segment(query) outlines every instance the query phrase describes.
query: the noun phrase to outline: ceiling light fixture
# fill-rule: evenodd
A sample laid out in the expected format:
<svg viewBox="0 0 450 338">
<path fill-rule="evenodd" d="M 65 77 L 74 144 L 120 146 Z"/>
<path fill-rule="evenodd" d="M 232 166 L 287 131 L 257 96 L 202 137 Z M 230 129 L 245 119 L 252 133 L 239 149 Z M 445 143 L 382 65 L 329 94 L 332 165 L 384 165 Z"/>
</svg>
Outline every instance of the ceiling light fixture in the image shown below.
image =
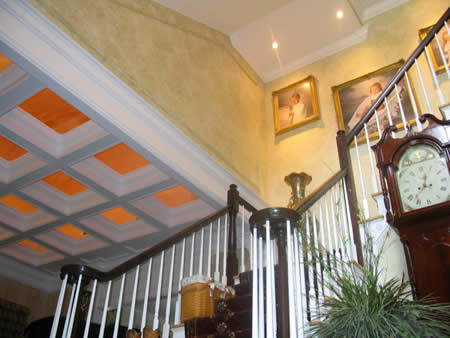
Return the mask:
<svg viewBox="0 0 450 338">
<path fill-rule="evenodd" d="M 343 15 L 343 11 L 340 9 L 338 10 L 336 15 L 338 19 L 342 19 L 344 14 Z"/>
<path fill-rule="evenodd" d="M 273 49 L 277 49 L 278 48 L 278 44 L 277 41 L 273 41 L 272 46 Z"/>
</svg>

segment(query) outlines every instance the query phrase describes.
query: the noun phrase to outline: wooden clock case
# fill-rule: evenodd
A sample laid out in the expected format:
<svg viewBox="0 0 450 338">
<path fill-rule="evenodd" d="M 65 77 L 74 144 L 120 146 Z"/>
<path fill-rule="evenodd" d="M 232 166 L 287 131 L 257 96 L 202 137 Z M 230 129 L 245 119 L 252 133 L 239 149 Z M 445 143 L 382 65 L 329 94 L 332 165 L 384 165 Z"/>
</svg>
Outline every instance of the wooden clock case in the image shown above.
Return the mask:
<svg viewBox="0 0 450 338">
<path fill-rule="evenodd" d="M 429 294 L 433 295 L 439 302 L 450 301 L 450 201 L 445 202 L 411 211 L 403 211 L 397 182 L 396 171 L 401 156 L 408 147 L 419 144 L 426 144 L 435 148 L 445 159 L 450 173 L 450 121 L 441 121 L 429 113 L 420 117 L 421 124 L 428 124 L 422 131 L 417 132 L 409 128 L 406 135 L 401 138 L 393 138 L 391 133 L 397 129 L 392 127 L 385 130 L 379 142 L 372 147 L 374 151 L 381 179 L 381 184 L 385 202 L 388 207 L 387 218 L 388 223 L 397 231 L 403 244 L 414 298 L 421 298 Z"/>
</svg>

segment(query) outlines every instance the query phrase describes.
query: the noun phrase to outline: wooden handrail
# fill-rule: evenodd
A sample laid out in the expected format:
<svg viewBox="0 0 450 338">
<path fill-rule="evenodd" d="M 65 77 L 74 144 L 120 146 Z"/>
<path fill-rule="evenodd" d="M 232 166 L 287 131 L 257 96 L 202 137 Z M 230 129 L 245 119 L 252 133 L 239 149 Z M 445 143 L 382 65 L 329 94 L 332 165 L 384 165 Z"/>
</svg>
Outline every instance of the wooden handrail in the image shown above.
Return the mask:
<svg viewBox="0 0 450 338">
<path fill-rule="evenodd" d="M 304 213 L 307 210 L 327 192 L 332 187 L 340 180 L 346 176 L 348 172 L 346 168 L 339 171 L 305 198 L 296 206 L 295 210 L 300 214 Z"/>
<path fill-rule="evenodd" d="M 239 196 L 239 204 L 243 206 L 244 206 L 244 208 L 252 213 L 256 213 L 258 210 L 254 207 L 248 202 L 246 200 Z"/>
<path fill-rule="evenodd" d="M 96 279 L 99 281 L 108 281 L 116 278 L 120 276 L 124 273 L 145 262 L 151 257 L 155 256 L 164 250 L 169 248 L 174 244 L 187 237 L 198 230 L 229 212 L 230 208 L 231 207 L 227 206 L 189 226 L 185 228 L 167 239 L 159 243 L 145 251 L 121 264 L 109 271 L 105 272 L 82 265 L 67 265 L 61 268 L 61 279 L 67 274 L 73 279 L 81 274 L 85 277 Z"/>
<path fill-rule="evenodd" d="M 393 78 L 377 98 L 374 103 L 367 112 L 355 126 L 351 131 L 349 131 L 345 139 L 346 144 L 349 145 L 353 140 L 356 135 L 362 130 L 364 125 L 373 115 L 375 111 L 383 102 L 385 97 L 387 97 L 394 88 L 397 83 L 402 79 L 404 75 L 411 67 L 415 61 L 416 58 L 423 52 L 425 48 L 431 41 L 436 33 L 441 29 L 444 24 L 450 17 L 450 6 L 447 10 L 437 22 L 424 39 L 418 46 L 403 65 L 398 71 Z"/>
</svg>

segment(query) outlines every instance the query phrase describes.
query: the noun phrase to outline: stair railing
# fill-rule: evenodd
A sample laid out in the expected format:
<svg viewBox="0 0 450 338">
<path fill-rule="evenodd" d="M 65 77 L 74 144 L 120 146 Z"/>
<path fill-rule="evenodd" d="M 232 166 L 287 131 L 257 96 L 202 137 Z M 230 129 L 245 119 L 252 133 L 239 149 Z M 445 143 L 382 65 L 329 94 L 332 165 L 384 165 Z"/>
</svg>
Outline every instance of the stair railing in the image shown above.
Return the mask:
<svg viewBox="0 0 450 338">
<path fill-rule="evenodd" d="M 156 330 L 162 328 L 162 337 L 169 337 L 170 327 L 181 323 L 181 291 L 183 278 L 188 277 L 204 282 L 213 281 L 224 286 L 232 284 L 234 275 L 249 269 L 249 251 L 244 245 L 251 242 L 249 236 L 248 218 L 256 209 L 240 197 L 235 185 L 231 185 L 228 194 L 228 205 L 209 216 L 184 229 L 176 234 L 111 270 L 104 272 L 82 265 L 66 265 L 61 270 L 62 283 L 50 337 L 88 337 L 92 322 L 99 323 L 99 337 L 124 335 L 121 323 L 125 318 L 124 307 L 129 308 L 127 330 L 143 331 L 146 327 Z M 115 313 L 114 328 L 107 331 L 107 318 L 112 309 Z M 64 300 L 68 303 L 65 319 L 60 321 Z M 88 304 L 83 312 L 81 303 Z M 160 315 L 164 303 L 164 316 Z M 88 295 L 82 301 L 82 294 Z"/>
<path fill-rule="evenodd" d="M 381 138 L 383 132 L 394 125 L 394 117 L 401 118 L 402 124 L 408 128 L 422 130 L 423 126 L 420 117 L 421 113 L 435 114 L 438 118 L 448 119 L 450 115 L 450 92 L 443 82 L 450 80 L 449 60 L 450 56 L 444 54 L 444 47 L 438 38 L 438 32 L 444 30 L 450 35 L 449 23 L 450 13 L 450 7 L 436 23 L 391 80 L 357 124 L 349 132 L 339 131 L 337 137 L 337 144 L 341 168 L 348 168 L 349 172 L 346 182 L 347 192 L 349 196 L 355 233 L 361 220 L 371 220 L 377 215 L 386 216 L 386 208 L 390 208 L 389 201 L 383 198 L 382 189 L 382 184 L 376 172 L 376 161 L 371 147 Z M 443 65 L 442 74 L 437 74 L 430 53 L 432 43 L 437 46 L 438 51 L 435 57 L 441 61 Z M 406 117 L 404 101 L 407 93 L 411 99 L 411 105 L 415 118 L 409 122 Z M 376 126 L 377 136 L 373 137 L 368 131 L 368 125 Z M 401 137 L 406 131 L 397 130 L 392 132 L 394 137 Z M 417 95 L 414 88 L 418 88 Z M 358 210 L 357 205 L 362 209 Z M 358 169 L 353 171 L 353 167 Z"/>
<path fill-rule="evenodd" d="M 338 172 L 301 202 L 296 210 L 284 208 L 271 208 L 258 211 L 249 219 L 252 232 L 252 266 L 257 268 L 252 269 L 253 293 L 252 313 L 253 317 L 252 337 L 303 337 L 307 332 L 309 326 L 320 309 L 324 298 L 331 296 L 327 286 L 332 282 L 324 273 L 325 265 L 337 260 L 353 261 L 357 259 L 357 249 L 351 223 L 351 218 L 346 183 L 347 169 Z M 320 259 L 311 253 L 312 247 L 319 253 Z"/>
</svg>

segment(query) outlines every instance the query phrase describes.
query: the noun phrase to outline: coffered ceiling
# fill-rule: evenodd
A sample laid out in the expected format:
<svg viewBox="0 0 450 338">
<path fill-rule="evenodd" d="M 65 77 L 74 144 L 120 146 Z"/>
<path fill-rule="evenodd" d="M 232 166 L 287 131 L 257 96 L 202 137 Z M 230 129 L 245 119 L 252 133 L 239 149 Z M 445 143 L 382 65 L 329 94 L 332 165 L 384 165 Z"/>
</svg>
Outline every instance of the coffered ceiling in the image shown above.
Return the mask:
<svg viewBox="0 0 450 338">
<path fill-rule="evenodd" d="M 147 156 L 139 153 L 123 141 L 122 135 L 112 133 L 91 119 L 75 102 L 71 103 L 14 62 L 14 54 L 4 45 L 0 45 L 0 258 L 17 262 L 55 277 L 55 283 L 61 266 L 70 263 L 82 263 L 103 270 L 108 269 L 152 246 L 173 233 L 216 210 L 217 204 L 165 167 L 161 168 Z"/>
<path fill-rule="evenodd" d="M 235 0 L 225 1 L 215 0 L 201 1 L 179 0 L 154 0 L 159 3 L 226 34 L 230 37 L 233 45 L 265 82 L 273 80 L 306 65 L 333 54 L 362 41 L 366 40 L 369 27 L 365 25 L 365 21 L 388 10 L 404 3 L 408 0 L 259 0 L 241 1 Z M 337 19 L 336 14 L 339 9 L 343 11 L 343 19 Z M 277 41 L 279 46 L 277 50 L 272 49 L 272 41 Z"/>
</svg>

